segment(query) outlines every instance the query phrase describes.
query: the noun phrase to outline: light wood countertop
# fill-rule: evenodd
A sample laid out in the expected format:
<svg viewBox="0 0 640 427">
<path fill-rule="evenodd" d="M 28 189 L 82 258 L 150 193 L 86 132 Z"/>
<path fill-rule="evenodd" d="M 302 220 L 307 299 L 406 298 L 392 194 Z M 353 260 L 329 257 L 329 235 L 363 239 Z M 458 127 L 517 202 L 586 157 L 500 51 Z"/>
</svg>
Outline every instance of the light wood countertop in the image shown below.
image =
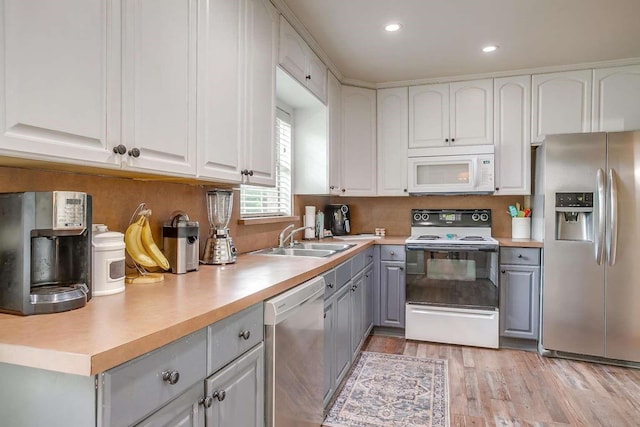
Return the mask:
<svg viewBox="0 0 640 427">
<path fill-rule="evenodd" d="M 543 248 L 543 242 L 529 239 L 516 239 L 501 237 L 496 237 L 496 240 L 498 240 L 501 247 L 524 247 L 539 248 Z"/>
<path fill-rule="evenodd" d="M 357 240 L 352 248 L 328 258 L 289 257 L 245 254 L 239 256 L 236 263 L 224 266 L 201 265 L 198 271 L 180 275 L 166 274 L 164 283 L 127 285 L 125 292 L 113 295 L 93 297 L 85 307 L 62 313 L 26 316 L 0 314 L 0 362 L 87 376 L 97 374 L 167 344 L 239 311 L 291 288 L 337 265 L 375 243 L 375 240 Z"/>
</svg>

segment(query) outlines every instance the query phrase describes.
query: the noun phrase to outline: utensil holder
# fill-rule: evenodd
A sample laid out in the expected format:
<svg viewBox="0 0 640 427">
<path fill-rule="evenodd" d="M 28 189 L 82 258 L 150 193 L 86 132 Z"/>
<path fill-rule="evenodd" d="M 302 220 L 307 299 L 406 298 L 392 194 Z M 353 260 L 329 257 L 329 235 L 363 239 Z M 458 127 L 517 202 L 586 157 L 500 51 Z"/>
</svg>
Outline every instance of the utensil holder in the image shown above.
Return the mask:
<svg viewBox="0 0 640 427">
<path fill-rule="evenodd" d="M 513 217 L 512 220 L 512 239 L 530 239 L 531 233 L 531 217 Z"/>
</svg>

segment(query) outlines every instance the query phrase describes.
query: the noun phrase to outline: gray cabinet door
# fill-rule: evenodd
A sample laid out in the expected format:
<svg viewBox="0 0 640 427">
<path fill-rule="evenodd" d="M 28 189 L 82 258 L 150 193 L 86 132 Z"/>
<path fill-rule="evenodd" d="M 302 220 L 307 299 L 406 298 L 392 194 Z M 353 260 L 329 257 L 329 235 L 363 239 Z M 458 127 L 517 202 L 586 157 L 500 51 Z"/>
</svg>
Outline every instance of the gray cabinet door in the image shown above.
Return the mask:
<svg viewBox="0 0 640 427">
<path fill-rule="evenodd" d="M 406 280 L 405 273 L 405 263 L 402 261 L 382 261 L 380 271 L 380 325 L 383 326 L 405 328 L 405 304 L 406 300 L 405 287 Z"/>
<path fill-rule="evenodd" d="M 193 386 L 178 398 L 168 404 L 138 425 L 142 427 L 205 427 L 205 409 L 201 402 L 204 395 L 204 388 L 201 381 Z"/>
<path fill-rule="evenodd" d="M 369 332 L 373 326 L 374 309 L 373 305 L 374 301 L 373 294 L 374 296 L 374 270 L 372 265 L 370 265 L 365 269 L 364 276 L 364 314 L 363 335 L 362 339 L 365 339 Z"/>
<path fill-rule="evenodd" d="M 205 381 L 205 395 L 212 398 L 212 405 L 206 409 L 206 425 L 220 427 L 263 427 L 264 423 L 264 347 L 262 342 L 251 350 Z"/>
<path fill-rule="evenodd" d="M 508 265 L 501 265 L 500 273 L 500 335 L 505 337 L 538 340 L 539 325 L 540 268 L 536 266 Z"/>
<path fill-rule="evenodd" d="M 352 293 L 351 288 L 352 284 L 350 282 L 337 292 L 334 309 L 335 311 L 335 323 L 334 327 L 335 333 L 334 337 L 335 351 L 335 385 L 339 384 L 349 370 L 351 359 L 351 319 L 352 313 L 351 305 Z"/>
<path fill-rule="evenodd" d="M 352 294 L 351 299 L 351 360 L 353 360 L 357 357 L 363 337 L 364 311 L 364 275 L 362 273 L 353 278 L 351 289 Z"/>
<path fill-rule="evenodd" d="M 336 299 L 332 298 L 325 302 L 324 313 L 324 377 L 323 400 L 323 406 L 327 405 L 333 394 L 335 389 L 335 360 L 334 356 L 335 352 L 335 331 L 334 324 L 335 312 L 334 307 Z"/>
</svg>

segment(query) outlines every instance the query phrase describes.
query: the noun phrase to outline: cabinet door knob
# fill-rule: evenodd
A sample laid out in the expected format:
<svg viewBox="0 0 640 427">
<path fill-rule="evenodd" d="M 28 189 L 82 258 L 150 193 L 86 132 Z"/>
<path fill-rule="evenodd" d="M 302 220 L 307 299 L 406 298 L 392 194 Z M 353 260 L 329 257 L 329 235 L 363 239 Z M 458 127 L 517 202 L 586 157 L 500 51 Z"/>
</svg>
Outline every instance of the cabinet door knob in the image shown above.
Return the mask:
<svg viewBox="0 0 640 427">
<path fill-rule="evenodd" d="M 333 190 L 337 188 L 337 187 L 332 185 L 333 186 L 328 187 L 331 189 L 329 190 Z"/>
<path fill-rule="evenodd" d="M 202 405 L 206 408 L 210 408 L 211 407 L 213 402 L 213 398 L 211 396 L 208 396 L 201 398 L 199 402 Z"/>
<path fill-rule="evenodd" d="M 253 170 L 249 170 L 248 173 L 249 176 L 253 176 L 254 175 L 254 171 Z"/>
<path fill-rule="evenodd" d="M 393 256 L 395 255 L 395 251 L 390 251 L 390 255 Z"/>
<path fill-rule="evenodd" d="M 226 397 L 226 393 L 223 389 L 223 391 L 217 391 L 213 393 L 212 397 L 216 399 L 220 402 L 224 400 Z"/>
<path fill-rule="evenodd" d="M 334 287 L 334 284 L 329 282 L 328 284 L 327 282 L 327 286 L 331 289 L 335 288 Z"/>
<path fill-rule="evenodd" d="M 240 332 L 239 337 L 245 339 L 243 340 L 248 340 L 250 337 L 250 332 L 249 330 L 245 330 Z"/>
<path fill-rule="evenodd" d="M 249 173 L 250 172 L 246 169 L 244 169 L 240 171 L 241 175 L 247 176 Z"/>
<path fill-rule="evenodd" d="M 141 152 L 140 151 L 137 147 L 134 147 L 134 148 L 128 151 L 128 155 L 132 157 L 137 158 L 139 157 Z"/>
<path fill-rule="evenodd" d="M 506 273 L 506 270 L 501 270 L 501 273 L 504 274 Z"/>
<path fill-rule="evenodd" d="M 446 137 L 445 142 L 449 142 L 449 139 L 447 138 Z"/>
<path fill-rule="evenodd" d="M 306 77 L 306 80 L 311 80 L 311 75 L 306 75 L 305 79 Z"/>
<path fill-rule="evenodd" d="M 409 191 L 405 188 L 404 190 L 403 188 L 403 192 L 405 192 L 405 193 Z"/>
<path fill-rule="evenodd" d="M 342 192 L 344 193 L 346 190 L 347 189 L 342 188 L 341 191 Z"/>
<path fill-rule="evenodd" d="M 523 256 L 524 255 L 520 254 L 519 253 L 518 258 L 523 258 Z"/>
<path fill-rule="evenodd" d="M 120 144 L 117 146 L 113 147 L 113 152 L 120 155 L 124 155 L 127 151 L 126 145 Z"/>
<path fill-rule="evenodd" d="M 179 372 L 174 370 L 166 370 L 162 372 L 162 377 L 163 381 L 164 381 L 171 385 L 174 385 L 178 383 L 180 376 Z"/>
<path fill-rule="evenodd" d="M 451 138 L 451 142 L 455 142 L 455 138 Z"/>
<path fill-rule="evenodd" d="M 401 271 L 404 271 L 404 267 L 399 267 L 400 272 Z"/>
</svg>

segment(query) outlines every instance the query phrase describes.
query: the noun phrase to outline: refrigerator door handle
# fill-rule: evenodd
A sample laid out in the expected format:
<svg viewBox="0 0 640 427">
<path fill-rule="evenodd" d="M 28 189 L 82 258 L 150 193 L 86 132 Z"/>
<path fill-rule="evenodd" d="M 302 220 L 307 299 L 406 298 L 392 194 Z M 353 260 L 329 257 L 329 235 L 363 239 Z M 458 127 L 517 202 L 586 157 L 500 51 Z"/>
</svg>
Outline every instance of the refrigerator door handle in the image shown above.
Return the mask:
<svg viewBox="0 0 640 427">
<path fill-rule="evenodd" d="M 605 228 L 605 173 L 603 169 L 597 169 L 597 197 L 598 215 L 597 219 L 598 227 L 595 234 L 595 258 L 598 265 L 601 265 L 603 260 L 604 254 Z"/>
<path fill-rule="evenodd" d="M 617 176 L 614 169 L 609 169 L 608 179 L 609 183 L 609 195 L 610 199 L 609 204 L 609 212 L 610 216 L 609 221 L 610 233 L 608 241 L 608 252 L 607 254 L 609 266 L 613 266 L 616 262 L 616 258 L 618 234 L 618 193 Z"/>
</svg>

